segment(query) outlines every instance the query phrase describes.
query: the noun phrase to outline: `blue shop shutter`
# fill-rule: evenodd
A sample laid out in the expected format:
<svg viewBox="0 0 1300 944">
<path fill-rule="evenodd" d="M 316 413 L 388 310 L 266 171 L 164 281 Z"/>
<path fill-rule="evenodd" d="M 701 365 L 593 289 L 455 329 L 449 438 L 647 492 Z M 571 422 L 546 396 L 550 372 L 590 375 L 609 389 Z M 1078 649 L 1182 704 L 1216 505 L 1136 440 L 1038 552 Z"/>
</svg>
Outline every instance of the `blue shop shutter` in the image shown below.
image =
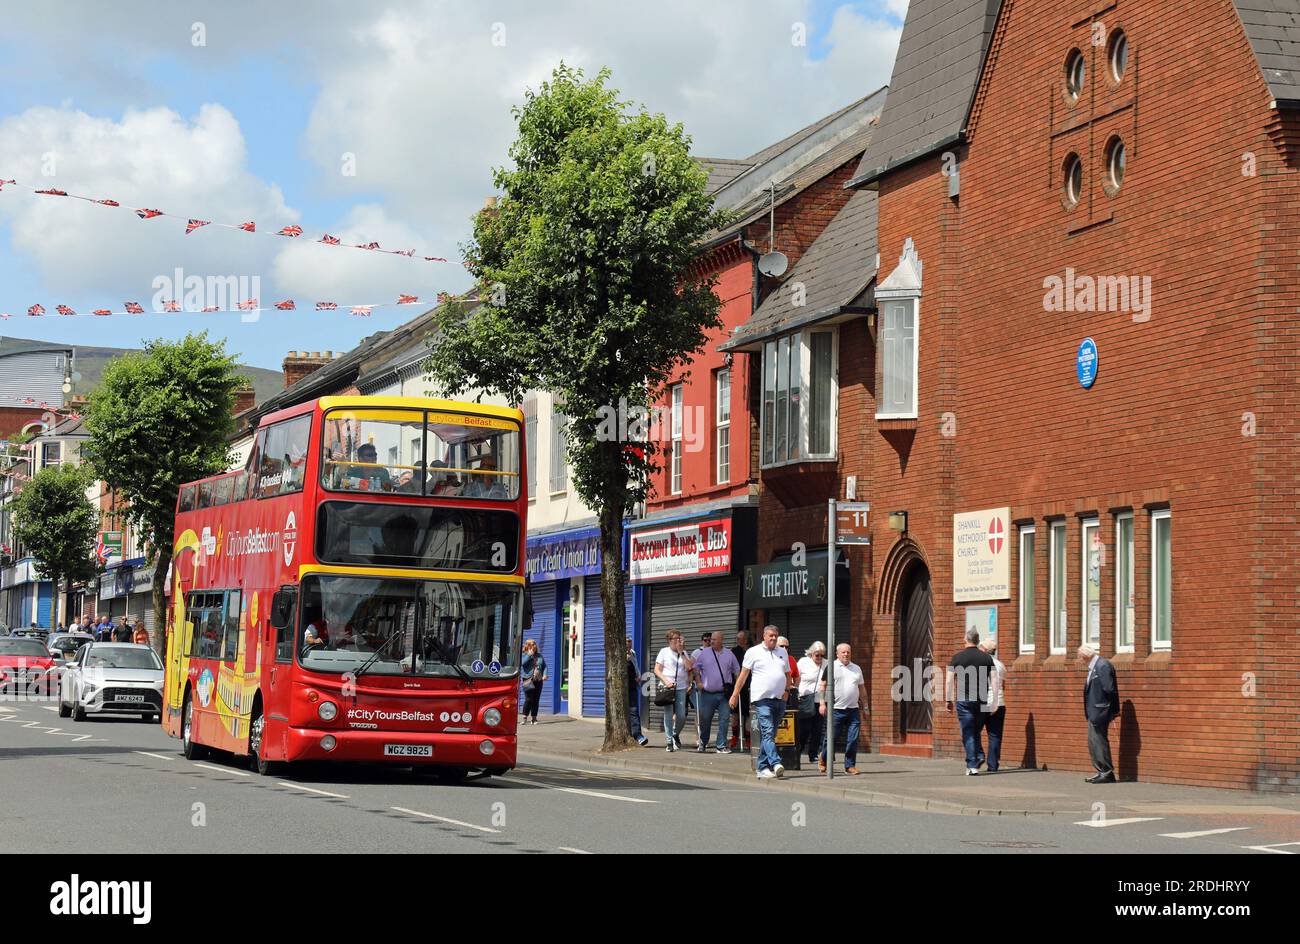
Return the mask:
<svg viewBox="0 0 1300 944">
<path fill-rule="evenodd" d="M 558 666 L 554 664 L 554 648 L 556 640 L 556 582 L 533 584 L 530 591 L 533 614 L 532 627 L 525 630 L 524 638 L 534 640 L 547 664 L 547 677 L 539 705 L 539 713 L 553 713 L 555 692 L 555 686 L 558 682 Z"/>
<path fill-rule="evenodd" d="M 37 617 L 37 624 L 44 627 L 49 627 L 55 631 L 60 627 L 53 627 L 49 624 L 52 617 L 52 600 L 53 592 L 51 582 L 41 582 L 38 586 Z"/>
<path fill-rule="evenodd" d="M 590 717 L 603 717 L 605 702 L 605 658 L 603 609 L 601 600 L 599 575 L 591 575 L 584 578 L 583 654 L 582 715 Z"/>
</svg>

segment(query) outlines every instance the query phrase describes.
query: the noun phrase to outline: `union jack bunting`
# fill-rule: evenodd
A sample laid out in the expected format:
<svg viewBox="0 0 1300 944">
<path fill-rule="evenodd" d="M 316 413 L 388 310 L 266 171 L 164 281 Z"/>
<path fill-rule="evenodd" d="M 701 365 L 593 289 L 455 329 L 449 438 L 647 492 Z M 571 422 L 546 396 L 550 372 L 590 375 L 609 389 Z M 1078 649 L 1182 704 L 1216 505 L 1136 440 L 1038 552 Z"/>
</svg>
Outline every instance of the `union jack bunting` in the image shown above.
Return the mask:
<svg viewBox="0 0 1300 944">
<path fill-rule="evenodd" d="M 144 311 L 141 305 L 135 302 L 126 302 L 124 306 L 127 313 L 132 314 L 143 314 Z"/>
<path fill-rule="evenodd" d="M 418 296 L 413 295 L 399 294 L 397 302 L 398 305 L 415 304 L 419 301 Z"/>
<path fill-rule="evenodd" d="M 35 193 L 47 195 L 66 196 L 69 195 L 64 191 L 51 188 L 52 189 L 38 190 Z"/>
<path fill-rule="evenodd" d="M 338 238 L 328 234 L 323 235 L 319 242 L 329 245 L 340 245 L 340 241 Z"/>
<path fill-rule="evenodd" d="M 356 248 L 371 250 L 379 250 L 381 245 L 377 242 L 371 242 L 366 244 L 357 244 Z"/>
<path fill-rule="evenodd" d="M 98 316 L 108 316 L 112 314 L 111 310 L 107 309 L 95 309 L 91 314 Z"/>
<path fill-rule="evenodd" d="M 295 300 L 289 299 L 275 303 L 274 307 L 279 310 L 296 310 Z"/>
<path fill-rule="evenodd" d="M 201 309 L 202 312 L 215 312 L 221 309 L 217 306 L 208 306 Z"/>
<path fill-rule="evenodd" d="M 120 203 L 111 199 L 100 199 L 94 201 L 95 203 L 111 207 L 120 207 Z"/>
<path fill-rule="evenodd" d="M 162 211 L 154 209 L 141 208 L 135 210 L 136 214 L 143 220 L 154 218 L 163 215 Z"/>
<path fill-rule="evenodd" d="M 303 231 L 302 227 L 295 225 L 284 226 L 279 232 L 278 230 L 277 235 L 289 237 L 297 237 L 302 235 Z"/>
<path fill-rule="evenodd" d="M 34 317 L 44 315 L 45 311 L 44 307 L 39 304 L 34 304 L 28 308 L 27 314 Z"/>
<path fill-rule="evenodd" d="M 318 311 L 329 310 L 336 310 L 338 307 L 337 303 L 325 301 L 327 302 L 317 302 L 314 309 Z"/>
<path fill-rule="evenodd" d="M 174 300 L 169 300 L 164 303 L 163 308 L 163 312 L 180 312 L 181 310 L 180 304 Z"/>
<path fill-rule="evenodd" d="M 424 256 L 425 261 L 442 262 L 447 262 L 447 259 L 440 257 Z"/>
<path fill-rule="evenodd" d="M 410 258 L 414 256 L 415 250 L 413 249 L 409 249 L 407 250 L 400 250 L 395 252 L 396 255 L 404 256 Z"/>
<path fill-rule="evenodd" d="M 239 310 L 255 310 L 258 306 L 258 300 L 255 298 L 239 302 L 237 306 Z"/>
<path fill-rule="evenodd" d="M 56 306 L 56 310 L 59 315 L 69 316 L 78 314 L 69 306 L 62 304 Z"/>
<path fill-rule="evenodd" d="M 194 219 L 189 219 L 186 227 L 185 234 L 187 235 L 195 230 L 204 226 L 209 225 L 210 221 Z"/>
<path fill-rule="evenodd" d="M 244 223 L 239 226 L 239 229 L 248 232 L 256 232 L 256 226 L 255 221 L 250 221 Z"/>
<path fill-rule="evenodd" d="M 0 313 L 0 319 L 8 319 L 13 316 L 9 313 Z"/>
<path fill-rule="evenodd" d="M 0 189 L 3 189 L 4 185 L 9 184 L 16 185 L 16 180 L 6 180 L 0 179 Z"/>
<path fill-rule="evenodd" d="M 352 306 L 350 310 L 352 315 L 369 317 L 372 313 L 373 305 L 362 305 L 360 306 Z"/>
</svg>

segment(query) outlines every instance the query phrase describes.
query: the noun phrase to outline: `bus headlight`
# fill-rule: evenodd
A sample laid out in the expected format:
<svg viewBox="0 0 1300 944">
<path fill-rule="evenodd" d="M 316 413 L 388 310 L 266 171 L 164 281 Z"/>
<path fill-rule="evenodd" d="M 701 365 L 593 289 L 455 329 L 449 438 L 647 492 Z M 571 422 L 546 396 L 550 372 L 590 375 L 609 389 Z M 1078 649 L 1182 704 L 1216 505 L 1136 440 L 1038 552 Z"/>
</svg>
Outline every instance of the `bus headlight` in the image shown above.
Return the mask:
<svg viewBox="0 0 1300 944">
<path fill-rule="evenodd" d="M 335 749 L 337 743 L 335 737 L 331 735 L 326 735 L 320 739 L 320 746 L 327 752 Z"/>
<path fill-rule="evenodd" d="M 318 707 L 318 714 L 321 719 L 327 721 L 332 721 L 337 717 L 338 711 L 337 705 L 330 701 L 322 701 Z"/>
<path fill-rule="evenodd" d="M 500 725 L 502 717 L 500 711 L 495 708 L 489 708 L 484 712 L 483 719 L 486 725 L 495 727 Z"/>
</svg>

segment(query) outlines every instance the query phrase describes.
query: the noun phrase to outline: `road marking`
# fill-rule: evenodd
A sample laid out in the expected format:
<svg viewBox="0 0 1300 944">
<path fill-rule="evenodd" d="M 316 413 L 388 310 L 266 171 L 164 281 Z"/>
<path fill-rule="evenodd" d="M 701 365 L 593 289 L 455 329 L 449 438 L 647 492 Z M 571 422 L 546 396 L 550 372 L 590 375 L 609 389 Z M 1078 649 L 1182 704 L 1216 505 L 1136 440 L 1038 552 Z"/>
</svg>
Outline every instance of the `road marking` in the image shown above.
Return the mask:
<svg viewBox="0 0 1300 944">
<path fill-rule="evenodd" d="M 1246 846 L 1242 848 L 1254 851 L 1269 852 L 1277 854 L 1289 854 L 1293 855 L 1299 853 L 1290 851 L 1284 851 L 1282 847 L 1289 846 L 1300 846 L 1300 842 L 1290 842 L 1270 845 Z"/>
<path fill-rule="evenodd" d="M 500 830 L 473 824 L 450 818 L 399 807 L 389 807 L 393 810 L 411 815 L 429 819 L 486 833 L 497 834 Z"/>
<path fill-rule="evenodd" d="M 236 770 L 230 768 L 211 765 L 195 762 L 193 766 L 202 768 L 218 772 L 223 773 L 247 777 L 251 775 L 248 772 Z"/>
<path fill-rule="evenodd" d="M 576 854 L 591 855 L 591 852 L 572 847 L 558 847 L 559 851 L 563 851 Z"/>
<path fill-rule="evenodd" d="M 41 706 L 43 710 L 52 711 L 58 711 L 58 708 L 55 706 L 51 706 L 45 705 L 47 706 Z"/>
<path fill-rule="evenodd" d="M 616 795 L 600 792 L 569 787 L 563 787 L 545 783 L 541 781 L 521 776 L 519 779 L 547 789 L 579 795 L 626 802 L 649 804 L 656 804 L 660 801 L 647 799 Z"/>
<path fill-rule="evenodd" d="M 1163 838 L 1190 839 L 1252 829 L 1254 827 L 1231 827 L 1187 832 L 1160 834 Z"/>
<path fill-rule="evenodd" d="M 174 759 L 173 757 L 150 752 L 136 750 L 134 753 L 162 760 L 166 760 L 170 761 Z"/>
<path fill-rule="evenodd" d="M 1121 825 L 1162 820 L 1164 817 L 1135 817 L 1131 818 L 1105 819 L 1083 821 L 1074 823 L 1074 825 L 1087 827 L 1100 828 Z"/>
<path fill-rule="evenodd" d="M 0 713 L 6 713 L 4 714 L 13 713 L 17 710 L 12 708 L 2 706 L 0 706 Z"/>
<path fill-rule="evenodd" d="M 348 799 L 347 796 L 287 782 L 278 782 L 279 787 L 280 786 L 301 790 L 328 797 L 343 799 Z"/>
</svg>

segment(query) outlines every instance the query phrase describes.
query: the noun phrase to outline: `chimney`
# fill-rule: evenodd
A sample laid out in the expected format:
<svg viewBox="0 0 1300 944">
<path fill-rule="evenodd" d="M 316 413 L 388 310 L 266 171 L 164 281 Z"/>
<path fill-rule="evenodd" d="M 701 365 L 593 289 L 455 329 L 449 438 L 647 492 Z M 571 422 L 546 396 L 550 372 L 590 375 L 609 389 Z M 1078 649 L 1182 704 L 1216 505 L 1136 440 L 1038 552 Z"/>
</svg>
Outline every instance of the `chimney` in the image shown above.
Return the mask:
<svg viewBox="0 0 1300 944">
<path fill-rule="evenodd" d="M 255 404 L 255 391 L 251 388 L 236 390 L 232 414 L 236 416 L 252 408 Z"/>
<path fill-rule="evenodd" d="M 284 378 L 284 387 L 288 387 L 326 365 L 336 358 L 330 352 L 289 351 L 283 361 L 282 367 Z"/>
</svg>

